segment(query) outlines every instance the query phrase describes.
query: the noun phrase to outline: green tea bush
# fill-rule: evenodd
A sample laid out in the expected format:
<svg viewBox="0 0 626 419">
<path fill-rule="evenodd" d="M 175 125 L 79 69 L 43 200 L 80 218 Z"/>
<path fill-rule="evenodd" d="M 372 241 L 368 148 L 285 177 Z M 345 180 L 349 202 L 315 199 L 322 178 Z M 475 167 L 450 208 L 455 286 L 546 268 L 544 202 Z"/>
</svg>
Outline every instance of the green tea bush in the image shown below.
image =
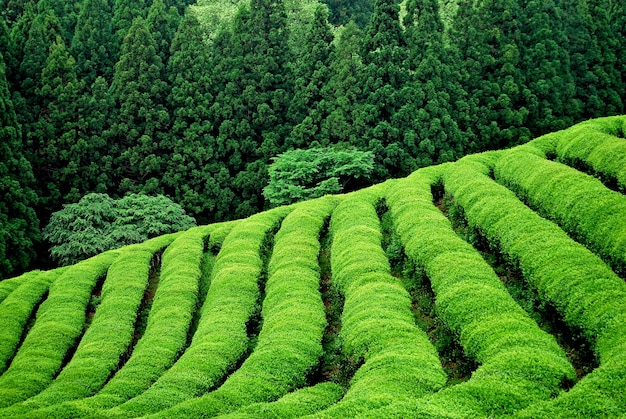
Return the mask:
<svg viewBox="0 0 626 419">
<path fill-rule="evenodd" d="M 558 160 L 576 168 L 590 168 L 593 174 L 598 176 L 605 182 L 616 182 L 617 186 L 622 192 L 626 192 L 626 142 L 624 138 L 626 130 L 626 116 L 621 116 L 595 119 L 578 124 L 564 131 L 559 132 L 559 140 L 556 146 L 556 156 Z"/>
<path fill-rule="evenodd" d="M 526 203 L 541 214 L 556 222 L 576 239 L 594 251 L 612 266 L 618 273 L 626 275 L 626 203 L 626 196 L 608 189 L 597 179 L 564 165 L 543 159 L 520 148 L 508 153 L 500 159 L 495 167 L 495 179 L 513 191 Z"/>
<path fill-rule="evenodd" d="M 0 331 L 0 375 L 6 370 L 25 332 L 25 329 L 31 317 L 36 306 L 41 300 L 54 280 L 64 272 L 64 267 L 59 269 L 43 272 L 39 271 L 35 271 L 24 277 L 25 281 L 20 281 L 21 285 L 14 290 L 0 305 L 0 324 L 2 324 Z"/>
<path fill-rule="evenodd" d="M 84 329 L 86 308 L 97 280 L 102 277 L 117 255 L 116 251 L 110 251 L 81 262 L 67 269 L 50 285 L 48 298 L 40 306 L 38 319 L 26 337 L 10 366 L 0 378 L 0 408 L 10 406 L 40 392 L 50 383 L 62 367 L 65 357 L 76 343 Z"/>
<path fill-rule="evenodd" d="M 0 281 L 0 305 L 7 296 L 22 284 L 30 279 L 39 275 L 39 271 L 31 271 L 14 278 L 7 279 Z"/>
<path fill-rule="evenodd" d="M 324 307 L 319 290 L 319 269 L 317 262 L 320 246 L 318 238 L 323 225 L 335 205 L 334 199 L 319 199 L 306 206 L 298 206 L 285 217 L 274 239 L 274 247 L 268 267 L 269 276 L 266 284 L 262 310 L 262 327 L 254 350 L 238 369 L 231 374 L 219 388 L 201 397 L 184 402 L 170 409 L 160 411 L 155 417 L 197 417 L 201 415 L 211 416 L 231 412 L 236 409 L 253 403 L 273 401 L 293 390 L 306 384 L 306 377 L 314 368 L 322 355 L 322 336 L 326 323 Z M 299 256 L 307 262 L 301 264 L 289 249 L 298 244 Z M 222 250 L 226 249 L 226 241 Z"/>
<path fill-rule="evenodd" d="M 593 344 L 601 366 L 586 376 L 569 391 L 552 400 L 529 407 L 528 412 L 519 414 L 531 417 L 563 417 L 618 416 L 626 414 L 626 396 L 623 391 L 626 386 L 623 352 L 626 345 L 626 284 L 596 256 L 583 246 L 573 241 L 566 233 L 553 223 L 542 218 L 526 206 L 510 191 L 476 170 L 461 159 L 445 176 L 445 187 L 464 210 L 470 225 L 481 230 L 493 243 L 497 243 L 508 258 L 519 266 L 528 282 L 537 289 L 540 297 L 555 307 L 569 326 L 583 331 L 586 338 Z"/>
<path fill-rule="evenodd" d="M 537 401 L 548 399 L 557 391 L 564 380 L 574 380 L 575 374 L 564 353 L 552 336 L 542 331 L 514 301 L 493 271 L 476 250 L 455 233 L 449 221 L 433 203 L 431 186 L 437 183 L 446 167 L 436 167 L 418 171 L 387 194 L 387 201 L 407 254 L 429 278 L 436 297 L 436 310 L 441 320 L 455 333 L 468 356 L 477 360 L 481 365 L 467 382 L 446 388 L 436 394 L 394 405 L 372 412 L 371 417 L 432 417 L 472 417 L 499 416 L 512 413 Z M 455 406 L 452 412 L 448 411 L 451 406 Z"/>
<path fill-rule="evenodd" d="M 149 389 L 123 404 L 106 412 L 108 416 L 118 415 L 122 417 L 135 416 L 152 413 L 169 408 L 188 399 L 197 397 L 218 385 L 235 366 L 248 348 L 248 339 L 246 325 L 255 310 L 255 305 L 259 296 L 258 282 L 263 263 L 260 256 L 260 249 L 266 235 L 286 214 L 290 210 L 283 208 L 259 214 L 231 225 L 232 229 L 224 240 L 221 250 L 216 259 L 211 275 L 211 284 L 202 309 L 200 320 L 190 345 L 172 367 L 163 373 Z"/>
<path fill-rule="evenodd" d="M 446 375 L 441 366 L 436 351 L 424 332 L 416 326 L 411 311 L 410 296 L 401 283 L 390 274 L 390 266 L 381 245 L 380 222 L 373 203 L 381 196 L 354 195 L 351 199 L 346 199 L 336 209 L 331 220 L 331 231 L 333 239 L 331 264 L 333 279 L 345 297 L 341 334 L 344 344 L 344 353 L 363 363 L 353 377 L 345 397 L 338 403 L 318 413 L 313 417 L 353 417 L 374 408 L 390 404 L 396 401 L 414 399 L 436 391 L 445 385 Z"/>
<path fill-rule="evenodd" d="M 107 276 L 102 288 L 101 303 L 98 307 L 90 326 L 85 333 L 71 359 L 51 384 L 36 396 L 11 409 L 11 412 L 26 412 L 71 400 L 91 396 L 102 387 L 118 366 L 121 357 L 133 339 L 135 322 L 148 279 L 150 268 L 150 262 L 154 254 L 174 241 L 175 235 L 164 235 L 141 244 L 128 246 L 119 250 L 119 255 L 108 269 Z"/>
</svg>

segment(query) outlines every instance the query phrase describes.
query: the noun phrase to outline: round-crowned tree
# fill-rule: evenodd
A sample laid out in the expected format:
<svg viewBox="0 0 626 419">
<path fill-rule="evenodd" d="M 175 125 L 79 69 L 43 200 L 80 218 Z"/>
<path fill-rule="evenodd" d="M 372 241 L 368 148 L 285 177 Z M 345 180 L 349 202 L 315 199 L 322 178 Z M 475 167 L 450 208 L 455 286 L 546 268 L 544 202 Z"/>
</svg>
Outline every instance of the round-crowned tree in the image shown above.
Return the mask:
<svg viewBox="0 0 626 419">
<path fill-rule="evenodd" d="M 195 219 L 187 215 L 182 207 L 163 195 L 153 196 L 130 194 L 120 199 L 114 199 L 105 194 L 92 193 L 85 196 L 77 203 L 67 204 L 60 210 L 52 214 L 49 224 L 43 230 L 43 236 L 51 245 L 50 251 L 51 257 L 61 265 L 69 265 L 108 250 L 135 243 L 139 243 L 156 236 L 188 229 L 196 225 Z"/>
</svg>

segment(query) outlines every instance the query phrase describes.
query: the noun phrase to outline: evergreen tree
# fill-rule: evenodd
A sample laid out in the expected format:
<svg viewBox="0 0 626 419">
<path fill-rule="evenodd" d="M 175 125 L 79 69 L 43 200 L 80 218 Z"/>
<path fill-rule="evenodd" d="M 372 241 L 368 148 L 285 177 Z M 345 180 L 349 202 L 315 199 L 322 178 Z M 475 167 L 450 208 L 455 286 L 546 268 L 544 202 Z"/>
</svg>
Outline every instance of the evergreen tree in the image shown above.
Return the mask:
<svg viewBox="0 0 626 419">
<path fill-rule="evenodd" d="M 475 7 L 472 0 L 461 1 L 450 34 L 452 44 L 459 51 L 462 71 L 461 78 L 463 90 L 469 93 L 468 108 L 471 124 L 467 126 L 470 141 L 467 152 L 475 152 L 500 148 L 527 141 L 531 136 L 526 124 L 529 113 L 528 102 L 531 94 L 524 82 L 524 76 L 520 70 L 521 54 L 517 43 L 521 36 L 520 19 L 521 10 L 517 0 L 493 1 L 486 1 Z"/>
<path fill-rule="evenodd" d="M 61 29 L 59 34 L 61 35 L 65 43 L 69 44 L 74 33 L 78 13 L 78 9 L 80 2 L 74 1 L 43 0 L 39 0 L 37 5 L 38 13 L 41 14 L 46 14 L 52 12 L 58 20 Z"/>
<path fill-rule="evenodd" d="M 362 115 L 362 122 L 367 128 L 361 141 L 357 138 L 356 147 L 374 152 L 376 159 L 373 179 L 382 181 L 387 178 L 397 176 L 401 173 L 398 167 L 399 160 L 404 156 L 398 155 L 399 148 L 397 144 L 401 142 L 403 127 L 393 125 L 394 114 L 403 106 L 404 99 L 401 95 L 401 89 L 408 79 L 408 73 L 404 67 L 406 51 L 405 37 L 399 21 L 399 6 L 397 0 L 376 0 L 370 22 L 366 28 L 362 48 L 362 55 L 365 66 L 363 84 L 364 104 Z"/>
<path fill-rule="evenodd" d="M 162 62 L 156 51 L 156 45 L 143 18 L 136 18 L 124 40 L 122 47 L 120 59 L 116 65 L 113 79 L 112 92 L 117 104 L 117 109 L 111 129 L 110 148 L 114 157 L 114 177 L 119 184 L 121 191 L 140 191 L 151 192 L 159 189 L 158 173 L 161 169 L 161 158 L 159 154 L 160 134 L 164 132 L 169 123 L 169 116 L 164 104 L 167 94 L 167 84 L 162 79 Z"/>
<path fill-rule="evenodd" d="M 351 21 L 355 22 L 359 28 L 364 28 L 368 23 L 374 8 L 374 0 L 361 0 L 357 1 L 353 0 L 323 0 L 324 3 L 328 5 L 330 12 L 329 21 L 335 25 L 344 25 Z"/>
<path fill-rule="evenodd" d="M 157 53 L 164 64 L 168 61 L 170 54 L 170 47 L 175 34 L 180 22 L 180 17 L 177 9 L 173 6 L 167 7 L 163 0 L 153 0 L 148 13 L 147 19 L 147 23 L 153 38 L 155 40 Z M 202 44 L 196 45 L 201 46 Z"/>
<path fill-rule="evenodd" d="M 322 89 L 328 82 L 330 78 L 330 58 L 333 48 L 332 42 L 334 38 L 327 20 L 327 8 L 321 5 L 316 8 L 315 18 L 305 42 L 300 51 L 302 55 L 296 60 L 298 64 L 294 71 L 294 95 L 290 107 L 290 117 L 294 124 L 297 124 L 287 140 L 287 147 L 306 147 L 315 139 L 319 132 L 319 126 L 321 122 L 321 115 L 318 105 L 322 98 Z"/>
<path fill-rule="evenodd" d="M 77 116 L 79 112 L 79 102 L 83 88 L 76 75 L 75 60 L 69 53 L 62 38 L 58 36 L 56 42 L 52 44 L 42 72 L 41 86 L 36 89 L 37 100 L 42 107 L 35 121 L 29 125 L 29 131 L 26 136 L 31 152 L 31 160 L 38 183 L 39 202 L 44 215 L 49 215 L 60 203 L 72 198 L 67 195 L 73 187 L 73 183 L 83 175 L 78 171 L 81 167 L 81 159 L 88 158 L 77 139 Z"/>
<path fill-rule="evenodd" d="M 399 163 L 402 173 L 407 174 L 419 167 L 452 160 L 462 155 L 465 138 L 455 120 L 464 118 L 462 109 L 466 99 L 466 94 L 460 86 L 451 58 L 455 57 L 454 52 L 444 46 L 444 26 L 439 13 L 438 0 L 409 0 L 406 7 L 407 11 L 404 21 L 407 43 L 407 67 L 411 75 L 411 79 L 402 90 L 402 97 L 405 104 L 394 116 L 394 126 L 402 127 L 403 141 L 398 145 Z"/>
<path fill-rule="evenodd" d="M 282 1 L 268 0 L 252 0 L 249 9 L 243 5 L 235 19 L 232 35 L 222 34 L 217 46 L 225 53 L 214 55 L 215 79 L 212 83 L 216 102 L 212 107 L 215 124 L 218 156 L 224 159 L 233 178 L 232 187 L 241 200 L 231 214 L 240 218 L 263 209 L 264 203 L 260 191 L 267 182 L 267 166 L 270 157 L 277 155 L 284 148 L 283 143 L 291 128 L 288 122 L 287 115 L 291 91 L 290 56 L 285 8 Z"/>
<path fill-rule="evenodd" d="M 20 129 L 11 100 L 4 69 L 4 59 L 0 53 L 0 194 L 2 198 L 0 202 L 0 279 L 19 274 L 28 268 L 35 257 L 34 247 L 39 240 L 39 222 L 33 208 L 37 198 L 32 189 L 34 178 L 31 167 L 22 152 L 22 142 Z"/>
<path fill-rule="evenodd" d="M 138 17 L 146 17 L 146 5 L 145 0 L 114 0 L 112 10 L 113 14 L 112 23 L 112 29 L 116 38 L 115 44 L 122 45 L 125 37 L 129 31 L 134 21 Z M 118 54 L 116 53 L 113 57 L 117 58 Z"/>
<path fill-rule="evenodd" d="M 74 36 L 71 45 L 71 51 L 77 62 L 78 75 L 85 81 L 86 86 L 90 86 L 98 76 L 102 76 L 109 80 L 112 78 L 114 64 L 113 53 L 118 49 L 112 45 L 116 42 L 112 39 L 111 10 L 107 0 L 85 0 L 79 15 Z"/>
<path fill-rule="evenodd" d="M 529 102 L 529 117 L 526 127 L 535 135 L 541 135 L 552 131 L 564 129 L 572 125 L 582 111 L 580 103 L 574 101 L 575 86 L 570 70 L 570 63 L 567 48 L 567 40 L 562 22 L 561 9 L 551 0 L 520 0 L 524 12 L 520 16 L 520 23 L 522 28 L 519 47 L 521 55 L 520 67 L 526 79 L 526 84 L 532 95 Z"/>
<path fill-rule="evenodd" d="M 231 189 L 223 182 L 225 166 L 218 158 L 216 150 L 217 145 L 213 136 L 210 110 L 213 102 L 210 73 L 206 71 L 212 64 L 209 48 L 206 44 L 205 33 L 202 26 L 192 13 L 187 13 L 184 18 L 174 38 L 172 45 L 172 55 L 168 63 L 167 69 L 171 90 L 168 99 L 168 108 L 172 110 L 172 125 L 169 139 L 164 146 L 166 167 L 163 177 L 165 192 L 172 197 L 201 222 L 207 223 L 225 219 L 229 217 L 230 206 L 236 199 Z"/>
<path fill-rule="evenodd" d="M 332 52 L 330 58 L 330 81 L 322 87 L 322 99 L 318 106 L 321 121 L 319 134 L 316 138 L 319 144 L 324 146 L 341 143 L 355 144 L 358 138 L 364 134 L 365 127 L 362 123 L 362 88 L 360 84 L 363 72 L 363 64 L 359 54 L 362 31 L 352 21 L 343 30 L 339 36 L 336 47 Z"/>
</svg>

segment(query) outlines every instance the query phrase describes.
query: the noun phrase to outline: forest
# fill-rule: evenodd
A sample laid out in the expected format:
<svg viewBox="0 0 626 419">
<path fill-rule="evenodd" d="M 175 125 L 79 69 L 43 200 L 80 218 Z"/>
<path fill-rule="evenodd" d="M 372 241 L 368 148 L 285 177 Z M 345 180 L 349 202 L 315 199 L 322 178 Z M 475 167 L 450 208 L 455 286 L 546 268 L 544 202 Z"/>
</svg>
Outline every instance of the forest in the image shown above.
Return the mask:
<svg viewBox="0 0 626 419">
<path fill-rule="evenodd" d="M 272 206 L 262 192 L 270 180 L 270 167 L 279 155 L 298 149 L 355 150 L 373 155 L 372 170 L 347 185 L 351 190 L 407 175 L 422 167 L 453 161 L 467 154 L 510 147 L 588 119 L 625 113 L 626 87 L 626 3 L 613 0 L 510 0 L 498 1 L 384 0 L 305 2 L 273 0 L 227 1 L 151 0 L 0 0 L 0 280 L 33 268 L 50 266 L 49 245 L 41 234 L 55 212 L 93 192 L 119 199 L 130 193 L 167 196 L 200 224 L 245 218 Z"/>
</svg>

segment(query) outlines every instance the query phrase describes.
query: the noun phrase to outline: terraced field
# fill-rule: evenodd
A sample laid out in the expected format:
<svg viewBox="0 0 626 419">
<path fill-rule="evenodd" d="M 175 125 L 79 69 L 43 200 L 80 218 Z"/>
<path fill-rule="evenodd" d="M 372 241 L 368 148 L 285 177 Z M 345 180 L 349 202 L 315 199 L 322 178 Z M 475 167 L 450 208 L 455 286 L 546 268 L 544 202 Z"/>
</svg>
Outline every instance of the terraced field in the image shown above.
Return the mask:
<svg viewBox="0 0 626 419">
<path fill-rule="evenodd" d="M 261 213 L 247 219 L 199 227 L 105 253 L 75 265 L 46 272 L 37 271 L 0 282 L 0 418 L 67 418 L 194 417 L 261 418 L 421 417 L 464 418 L 510 416 L 524 418 L 620 417 L 626 412 L 626 116 L 587 121 L 516 148 L 469 156 L 453 163 L 421 169 L 404 179 L 393 180 L 350 194 L 326 197 Z"/>
</svg>

